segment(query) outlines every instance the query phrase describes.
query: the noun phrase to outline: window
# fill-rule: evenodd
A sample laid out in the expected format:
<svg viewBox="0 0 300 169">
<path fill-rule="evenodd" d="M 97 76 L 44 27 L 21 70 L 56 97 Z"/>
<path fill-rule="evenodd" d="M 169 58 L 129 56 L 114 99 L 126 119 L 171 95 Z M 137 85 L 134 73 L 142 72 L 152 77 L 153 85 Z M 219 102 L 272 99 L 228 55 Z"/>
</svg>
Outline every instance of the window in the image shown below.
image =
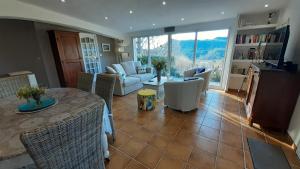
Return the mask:
<svg viewBox="0 0 300 169">
<path fill-rule="evenodd" d="M 141 62 L 143 65 L 148 64 L 148 51 L 149 53 L 148 45 L 149 45 L 148 41 L 148 37 L 140 37 L 138 38 L 134 38 L 133 41 L 134 56 L 135 60 L 141 61 Z"/>
<path fill-rule="evenodd" d="M 181 77 L 183 76 L 183 72 L 188 69 L 193 67 L 194 63 L 194 56 L 195 36 L 195 32 L 191 32 L 193 33 L 187 33 L 173 34 L 172 37 L 172 46 L 170 75 L 173 76 L 177 77 Z"/>
<path fill-rule="evenodd" d="M 151 36 L 135 38 L 133 39 L 134 55 L 136 60 L 140 60 L 144 64 L 151 64 L 152 59 L 165 58 L 170 66 L 169 72 L 171 76 L 182 77 L 185 71 L 192 68 L 197 67 L 204 67 L 208 69 L 212 70 L 210 85 L 221 86 L 224 69 L 225 56 L 227 47 L 228 33 L 228 28 L 223 30 L 218 30 L 195 32 L 173 34 L 169 35 Z M 168 56 L 169 52 L 167 47 L 171 46 L 170 56 Z M 172 41 L 168 42 L 169 37 Z M 166 72 L 163 74 L 166 75 Z"/>
<path fill-rule="evenodd" d="M 150 64 L 152 59 L 155 59 L 163 57 L 163 58 L 167 59 L 168 55 L 168 35 L 161 35 L 159 36 L 142 37 L 134 38 L 133 40 L 134 54 L 134 58 L 139 61 L 144 65 L 146 64 Z"/>
<path fill-rule="evenodd" d="M 228 35 L 228 29 L 223 30 L 203 31 L 197 33 L 197 41 L 196 58 L 195 67 L 204 67 L 207 69 L 213 70 L 212 71 L 210 78 L 210 85 L 216 86 L 220 86 L 221 85 L 224 69 L 225 56 L 227 47 Z"/>
</svg>

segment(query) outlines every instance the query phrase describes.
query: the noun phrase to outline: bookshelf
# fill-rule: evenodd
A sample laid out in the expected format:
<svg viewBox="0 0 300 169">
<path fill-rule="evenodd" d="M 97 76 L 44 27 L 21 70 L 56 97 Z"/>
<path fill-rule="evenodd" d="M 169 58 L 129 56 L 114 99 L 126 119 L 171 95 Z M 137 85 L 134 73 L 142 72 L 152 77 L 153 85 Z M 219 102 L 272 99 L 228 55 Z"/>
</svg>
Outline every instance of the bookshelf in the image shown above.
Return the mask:
<svg viewBox="0 0 300 169">
<path fill-rule="evenodd" d="M 275 30 L 277 26 L 278 15 L 274 12 L 271 24 L 267 24 L 268 13 L 251 14 L 241 15 L 239 16 L 237 26 L 236 38 L 234 46 L 234 50 L 232 58 L 231 67 L 229 78 L 228 89 L 234 90 L 238 90 L 242 85 L 243 81 L 247 78 L 249 67 L 252 63 L 258 63 L 262 62 L 262 55 L 266 46 L 266 44 L 271 45 L 279 45 L 277 46 L 284 45 L 280 41 L 280 36 L 271 35 L 269 32 Z M 247 81 L 241 89 L 245 91 L 247 88 Z"/>
</svg>

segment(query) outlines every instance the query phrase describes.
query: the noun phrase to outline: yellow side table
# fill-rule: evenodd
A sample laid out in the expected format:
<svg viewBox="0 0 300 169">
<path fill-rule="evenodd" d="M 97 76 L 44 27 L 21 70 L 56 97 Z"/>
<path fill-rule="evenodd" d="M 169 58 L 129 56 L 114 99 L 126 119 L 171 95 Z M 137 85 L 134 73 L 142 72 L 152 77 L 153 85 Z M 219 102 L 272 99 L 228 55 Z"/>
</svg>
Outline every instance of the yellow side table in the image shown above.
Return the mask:
<svg viewBox="0 0 300 169">
<path fill-rule="evenodd" d="M 156 105 L 156 91 L 151 89 L 141 89 L 140 91 L 139 89 L 137 96 L 138 106 L 139 110 L 149 111 L 154 109 Z"/>
</svg>

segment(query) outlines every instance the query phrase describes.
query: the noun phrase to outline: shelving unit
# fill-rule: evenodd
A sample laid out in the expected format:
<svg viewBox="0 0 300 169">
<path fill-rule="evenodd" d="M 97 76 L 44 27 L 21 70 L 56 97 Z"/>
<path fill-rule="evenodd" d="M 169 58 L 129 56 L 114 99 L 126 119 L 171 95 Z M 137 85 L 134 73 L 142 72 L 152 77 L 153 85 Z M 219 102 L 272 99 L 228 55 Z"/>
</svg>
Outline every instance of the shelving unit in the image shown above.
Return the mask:
<svg viewBox="0 0 300 169">
<path fill-rule="evenodd" d="M 268 13 L 262 13 L 260 14 L 254 14 L 240 15 L 238 20 L 237 27 L 237 31 L 236 40 L 234 46 L 234 51 L 231 64 L 231 72 L 229 78 L 228 89 L 235 90 L 240 89 L 245 78 L 247 78 L 248 71 L 251 63 L 255 63 L 262 62 L 262 58 L 260 58 L 266 46 L 266 44 L 271 45 L 282 45 L 282 43 L 279 43 L 273 39 L 276 39 L 267 33 L 276 29 L 277 25 L 278 16 L 279 15 L 275 14 L 271 24 L 267 24 Z M 247 83 L 243 85 L 242 90 L 247 90 Z M 269 43 L 274 42 L 275 43 Z"/>
<path fill-rule="evenodd" d="M 248 46 L 255 47 L 259 46 L 259 43 L 247 43 L 243 44 L 235 44 L 235 47 L 247 47 Z M 268 43 L 268 45 L 275 45 L 273 46 L 278 45 L 282 45 L 282 43 Z M 261 46 L 266 46 L 266 43 L 261 43 Z"/>
<path fill-rule="evenodd" d="M 233 77 L 244 78 L 248 75 L 238 74 L 232 74 L 231 72 L 230 76 Z"/>
<path fill-rule="evenodd" d="M 245 30 L 251 30 L 266 29 L 271 29 L 269 28 L 274 29 L 277 27 L 277 24 L 266 24 L 264 25 L 255 25 L 251 26 L 253 25 L 240 27 L 236 30 L 240 31 Z"/>
</svg>

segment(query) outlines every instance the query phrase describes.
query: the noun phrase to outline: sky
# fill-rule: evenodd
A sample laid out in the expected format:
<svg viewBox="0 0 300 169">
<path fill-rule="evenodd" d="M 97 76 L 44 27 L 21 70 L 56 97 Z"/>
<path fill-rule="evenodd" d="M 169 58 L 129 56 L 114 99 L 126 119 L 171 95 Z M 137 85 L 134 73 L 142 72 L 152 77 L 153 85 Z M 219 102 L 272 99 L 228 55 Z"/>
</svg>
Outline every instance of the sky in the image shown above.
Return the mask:
<svg viewBox="0 0 300 169">
<path fill-rule="evenodd" d="M 206 31 L 198 32 L 197 39 L 200 40 L 211 40 L 216 38 L 217 37 L 227 37 L 228 35 L 229 30 L 227 29 L 223 29 L 225 30 L 220 30 Z M 150 49 L 153 49 L 159 47 L 159 46 L 164 44 L 167 43 L 168 39 L 168 36 L 166 35 L 160 35 L 162 36 L 158 36 L 150 37 Z M 179 40 L 195 40 L 195 32 L 190 32 L 192 33 L 182 33 L 174 34 L 172 35 L 172 39 Z M 144 49 L 147 49 L 147 44 L 144 45 L 146 46 L 143 46 Z"/>
<path fill-rule="evenodd" d="M 208 40 L 215 39 L 217 37 L 227 37 L 228 35 L 228 29 L 223 29 L 225 30 L 220 30 L 206 31 L 198 32 L 197 40 Z M 195 38 L 195 33 L 193 32 L 191 33 L 184 33 L 176 34 L 172 35 L 172 39 L 179 40 L 194 40 Z"/>
</svg>

